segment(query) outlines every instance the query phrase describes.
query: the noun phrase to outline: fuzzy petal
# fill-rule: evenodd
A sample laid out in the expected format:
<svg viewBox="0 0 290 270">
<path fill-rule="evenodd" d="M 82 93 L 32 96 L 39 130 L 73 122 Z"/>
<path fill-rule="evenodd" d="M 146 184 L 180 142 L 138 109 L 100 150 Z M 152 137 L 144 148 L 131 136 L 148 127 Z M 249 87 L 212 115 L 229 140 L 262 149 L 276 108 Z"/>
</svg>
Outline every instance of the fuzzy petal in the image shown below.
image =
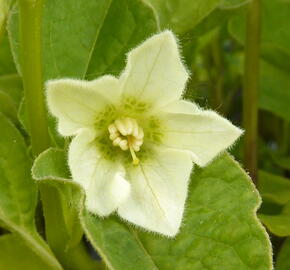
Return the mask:
<svg viewBox="0 0 290 270">
<path fill-rule="evenodd" d="M 193 114 L 187 114 L 171 113 L 163 114 L 162 118 L 163 118 L 165 129 L 164 131 L 163 146 L 176 149 L 190 151 L 192 154 L 193 161 L 200 166 L 204 166 L 214 158 L 222 151 L 223 151 L 233 144 L 243 131 L 231 124 L 231 122 L 212 111 L 200 111 L 199 113 Z"/>
<path fill-rule="evenodd" d="M 179 113 L 190 114 L 194 114 L 200 112 L 200 109 L 197 104 L 184 100 L 177 100 L 159 109 L 162 110 L 160 111 L 171 113 Z"/>
<path fill-rule="evenodd" d="M 69 151 L 69 166 L 72 174 L 73 180 L 79 183 L 84 189 L 86 193 L 86 205 L 88 210 L 101 216 L 105 216 L 110 214 L 118 207 L 120 203 L 126 199 L 130 191 L 130 185 L 124 178 L 125 173 L 124 169 L 121 165 L 110 162 L 103 158 L 102 154 L 99 151 L 96 146 L 95 139 L 96 135 L 94 131 L 87 129 L 83 129 L 72 141 Z"/>
<path fill-rule="evenodd" d="M 111 95 L 111 98 L 119 96 L 118 84 L 118 80 L 111 76 L 105 76 L 93 81 L 84 81 L 72 79 L 63 79 L 48 81 L 46 85 L 48 106 L 52 114 L 59 119 L 58 128 L 60 133 L 64 136 L 68 136 L 75 135 L 80 128 L 85 127 L 89 127 L 93 125 L 97 115 L 103 108 L 111 102 L 109 98 Z M 112 94 L 116 92 L 116 96 Z"/>
<path fill-rule="evenodd" d="M 182 63 L 177 44 L 176 39 L 172 32 L 168 31 L 161 32 L 163 33 L 155 35 L 147 40 L 138 47 L 134 49 L 128 54 L 127 65 L 125 70 L 121 77 L 121 80 L 123 84 L 123 94 L 126 96 L 133 96 L 140 100 L 150 103 L 155 107 L 162 106 L 180 98 L 185 87 L 188 78 L 188 74 Z"/>
<path fill-rule="evenodd" d="M 190 174 L 193 164 L 189 154 L 181 151 L 160 148 L 156 152 L 155 159 L 147 162 L 141 163 L 138 167 L 130 169 L 127 173 L 131 184 L 131 192 L 127 200 L 122 203 L 118 209 L 118 213 L 121 217 L 146 229 L 171 237 L 177 234 L 181 224 L 187 192 Z"/>
</svg>

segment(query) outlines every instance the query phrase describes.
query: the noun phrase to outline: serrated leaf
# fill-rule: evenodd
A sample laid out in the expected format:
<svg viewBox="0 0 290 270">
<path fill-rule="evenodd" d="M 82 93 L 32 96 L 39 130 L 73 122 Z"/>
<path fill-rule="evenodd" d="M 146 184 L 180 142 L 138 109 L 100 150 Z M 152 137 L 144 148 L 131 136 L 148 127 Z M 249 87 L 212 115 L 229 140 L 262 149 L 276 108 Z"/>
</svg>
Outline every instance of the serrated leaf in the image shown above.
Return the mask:
<svg viewBox="0 0 290 270">
<path fill-rule="evenodd" d="M 84 209 L 82 201 L 80 216 L 83 227 L 88 238 L 107 264 L 110 269 L 160 269 L 164 270 L 169 269 L 192 270 L 215 269 L 218 265 L 219 269 L 237 270 L 241 269 L 266 270 L 272 269 L 271 250 L 269 239 L 264 229 L 257 219 L 255 212 L 261 203 L 260 198 L 251 181 L 242 169 L 227 155 L 223 155 L 206 168 L 198 171 L 193 174 L 184 222 L 181 231 L 175 239 L 169 239 L 149 233 L 141 232 L 124 223 L 115 217 L 99 218 L 90 214 Z M 35 162 L 33 172 L 37 177 L 45 179 L 55 173 L 53 181 L 60 186 L 65 185 L 78 185 L 74 182 L 56 179 L 62 179 L 64 175 L 60 172 L 62 167 L 66 167 L 65 158 L 53 157 L 57 155 L 54 150 L 50 150 Z M 54 160 L 63 161 L 62 165 L 58 162 L 50 162 Z M 56 168 L 45 167 L 49 163 Z M 129 256 L 130 260 L 124 259 Z"/>
<path fill-rule="evenodd" d="M 0 218 L 9 230 L 13 231 L 23 239 L 27 246 L 33 250 L 51 269 L 62 269 L 50 251 L 48 247 L 41 237 L 37 233 L 34 221 L 35 210 L 37 201 L 37 191 L 36 186 L 31 177 L 30 169 L 32 164 L 23 139 L 18 131 L 9 120 L 8 120 L 0 113 L 1 138 L 0 136 Z"/>
<path fill-rule="evenodd" d="M 26 246 L 21 239 L 14 234 L 8 234 L 0 236 L 0 269 L 11 270 L 27 269 L 32 270 L 40 270 L 38 269 L 47 270 L 51 270 L 51 268 L 49 267 Z"/>
<path fill-rule="evenodd" d="M 287 238 L 284 242 L 278 254 L 276 264 L 276 270 L 289 270 L 290 268 L 290 260 L 289 256 L 290 252 L 290 238 Z"/>
<path fill-rule="evenodd" d="M 71 1 L 61 0 L 46 1 L 43 12 L 43 49 L 44 79 L 64 77 L 83 78 L 94 78 L 100 76 L 105 73 L 118 74 L 122 69 L 125 63 L 125 53 L 138 44 L 154 32 L 157 31 L 155 16 L 152 9 L 140 0 L 103 0 L 97 1 L 75 0 Z M 18 29 L 18 15 L 15 9 L 9 20 L 8 27 L 12 46 L 16 60 L 19 64 Z"/>
</svg>

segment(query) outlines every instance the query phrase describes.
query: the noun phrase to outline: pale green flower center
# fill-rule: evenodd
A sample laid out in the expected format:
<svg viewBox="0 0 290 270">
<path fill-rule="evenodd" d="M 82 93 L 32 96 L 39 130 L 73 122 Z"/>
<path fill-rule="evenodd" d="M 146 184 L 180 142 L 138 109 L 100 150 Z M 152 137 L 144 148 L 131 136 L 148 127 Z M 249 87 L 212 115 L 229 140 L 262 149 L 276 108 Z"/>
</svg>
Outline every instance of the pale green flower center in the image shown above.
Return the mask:
<svg viewBox="0 0 290 270">
<path fill-rule="evenodd" d="M 116 119 L 113 123 L 108 126 L 109 136 L 114 146 L 119 147 L 124 151 L 128 151 L 129 150 L 132 157 L 133 162 L 134 166 L 139 164 L 139 160 L 136 155 L 143 143 L 144 133 L 142 127 L 139 126 L 137 120 L 132 118 L 126 117 L 127 118 Z"/>
</svg>

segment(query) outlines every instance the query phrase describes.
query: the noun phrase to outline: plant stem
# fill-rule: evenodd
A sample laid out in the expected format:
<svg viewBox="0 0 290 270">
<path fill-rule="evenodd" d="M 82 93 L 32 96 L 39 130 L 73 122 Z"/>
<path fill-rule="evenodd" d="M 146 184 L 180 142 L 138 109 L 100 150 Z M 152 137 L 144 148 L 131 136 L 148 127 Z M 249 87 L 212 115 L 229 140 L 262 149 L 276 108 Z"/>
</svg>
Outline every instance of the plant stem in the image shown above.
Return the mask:
<svg viewBox="0 0 290 270">
<path fill-rule="evenodd" d="M 260 0 L 253 0 L 248 4 L 247 19 L 247 28 L 245 50 L 245 63 L 244 80 L 243 103 L 243 122 L 245 130 L 244 143 L 244 153 L 245 165 L 255 183 L 257 183 L 257 150 L 258 116 L 258 93 L 259 71 L 260 38 L 261 18 L 260 20 L 261 6 Z"/>
<path fill-rule="evenodd" d="M 41 44 L 42 8 L 43 4 L 42 0 L 19 0 L 19 6 L 20 16 L 19 20 L 20 26 L 20 38 L 21 60 L 21 67 L 27 113 L 29 125 L 29 130 L 31 141 L 33 155 L 36 156 L 44 150 L 50 146 L 49 140 L 48 125 L 46 116 L 46 112 L 44 100 L 42 70 L 41 53 L 42 42 Z M 55 196 L 51 191 L 44 186 L 38 184 L 43 205 L 48 207 L 43 207 L 43 212 L 45 219 L 45 227 L 46 237 L 50 239 L 56 239 L 51 235 L 47 235 L 50 233 L 58 235 L 57 232 L 53 232 L 49 227 L 60 229 L 57 227 L 58 219 L 52 220 L 46 218 L 51 216 L 55 209 L 52 207 L 62 207 L 55 204 Z M 54 246 L 49 243 L 55 253 Z"/>
<path fill-rule="evenodd" d="M 49 138 L 48 129 L 44 99 L 42 75 L 41 52 L 41 13 L 43 4 L 42 0 L 19 0 L 20 16 L 20 45 L 22 56 L 21 62 L 23 82 L 27 113 L 29 120 L 29 130 L 31 141 L 33 156 L 37 155 L 49 147 Z"/>
</svg>

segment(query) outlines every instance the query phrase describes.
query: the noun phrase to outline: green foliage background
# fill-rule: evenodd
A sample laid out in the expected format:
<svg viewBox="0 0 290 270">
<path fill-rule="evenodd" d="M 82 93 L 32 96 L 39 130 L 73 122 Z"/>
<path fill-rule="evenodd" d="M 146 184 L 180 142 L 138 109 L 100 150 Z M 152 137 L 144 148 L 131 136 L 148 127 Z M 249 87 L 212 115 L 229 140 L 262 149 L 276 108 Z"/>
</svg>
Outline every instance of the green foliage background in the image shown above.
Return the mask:
<svg viewBox="0 0 290 270">
<path fill-rule="evenodd" d="M 80 187 L 72 181 L 67 167 L 66 154 L 69 141 L 62 138 L 56 132 L 54 119 L 49 115 L 49 128 L 51 147 L 33 161 L 28 130 L 29 123 L 25 111 L 26 103 L 23 97 L 21 52 L 20 51 L 18 1 L 0 0 L 0 224 L 0 269 L 90 269 L 139 270 L 143 269 L 212 270 L 273 270 L 272 253 L 278 270 L 288 270 L 290 266 L 289 252 L 290 248 L 290 141 L 289 136 L 290 106 L 290 34 L 289 30 L 290 2 L 285 0 L 262 0 L 262 27 L 259 96 L 259 183 L 256 189 L 244 169 L 227 153 L 220 156 L 204 169 L 197 168 L 192 176 L 183 225 L 176 239 L 168 239 L 137 228 L 113 216 L 101 219 L 87 212 L 83 204 L 85 195 Z M 151 35 L 165 29 L 171 29 L 178 37 L 184 61 L 191 75 L 184 97 L 216 111 L 230 119 L 237 125 L 241 125 L 245 35 L 245 17 L 247 0 L 58 0 L 46 0 L 43 5 L 42 24 L 42 68 L 45 79 L 68 77 L 90 79 L 106 74 L 118 75 L 124 67 L 127 52 Z M 47 225 L 45 230 L 38 192 L 38 188 L 47 190 L 55 199 L 52 205 L 43 204 Z M 230 151 L 243 164 L 243 139 Z M 271 234 L 271 244 L 265 229 Z M 96 258 L 96 251 L 102 259 Z M 266 229 L 260 224 L 259 217 Z"/>
</svg>

